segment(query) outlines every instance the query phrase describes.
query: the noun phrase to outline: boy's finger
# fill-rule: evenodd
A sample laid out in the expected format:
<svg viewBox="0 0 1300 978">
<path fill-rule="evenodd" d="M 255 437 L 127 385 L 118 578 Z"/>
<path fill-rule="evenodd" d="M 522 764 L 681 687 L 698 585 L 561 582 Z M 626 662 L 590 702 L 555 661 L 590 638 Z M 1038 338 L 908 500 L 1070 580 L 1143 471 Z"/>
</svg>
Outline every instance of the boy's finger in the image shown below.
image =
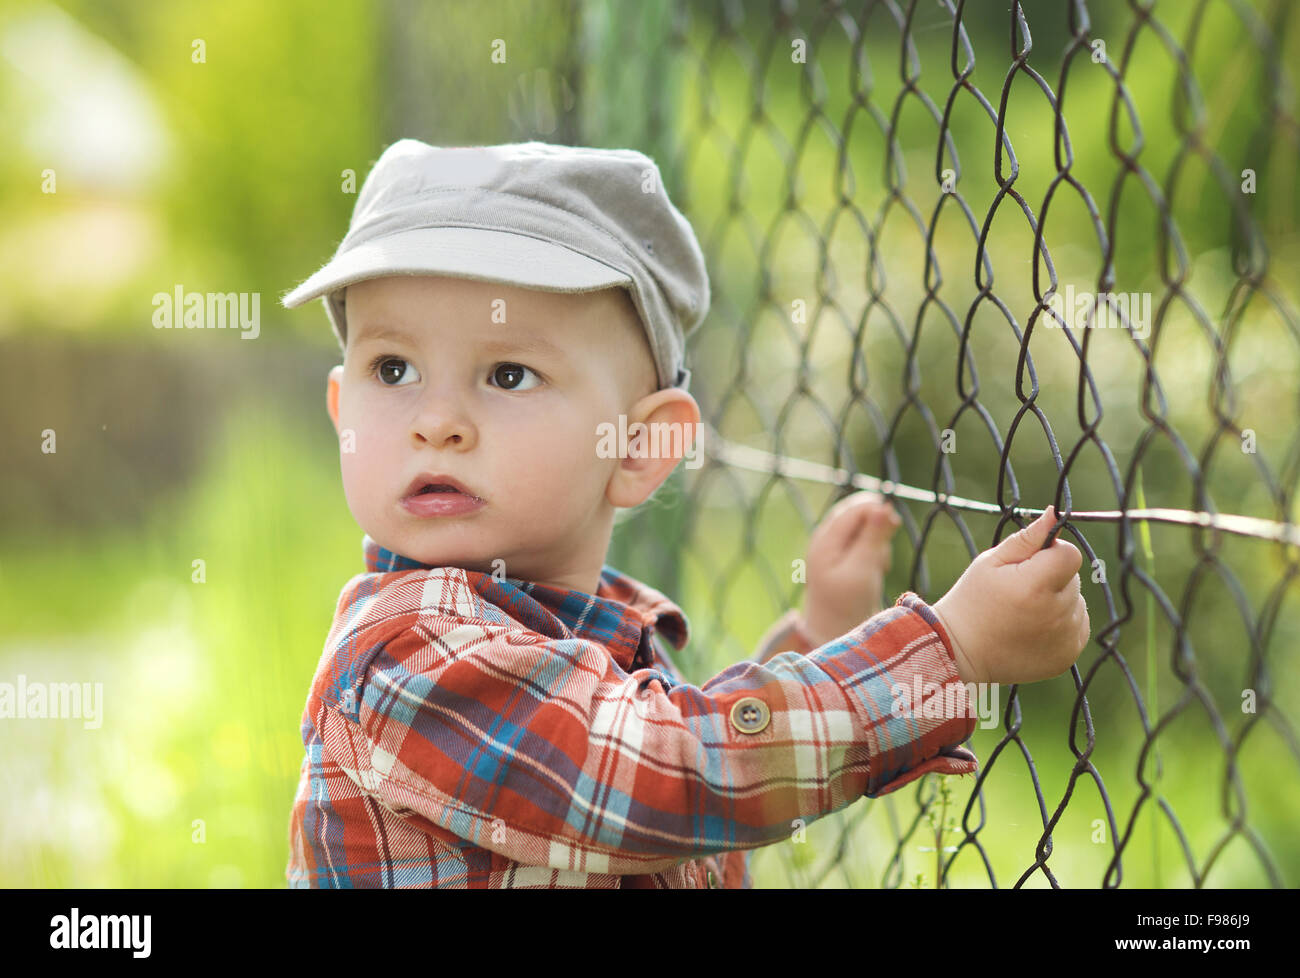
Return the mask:
<svg viewBox="0 0 1300 978">
<path fill-rule="evenodd" d="M 863 490 L 845 497 L 831 507 L 821 525 L 824 529 L 826 540 L 841 549 L 849 545 L 865 523 L 867 514 L 871 511 L 870 503 L 881 500 L 881 496 L 868 490 Z"/>
<path fill-rule="evenodd" d="M 882 500 L 880 504 L 871 510 L 871 519 L 882 527 L 895 528 L 901 526 L 902 521 L 895 508 Z"/>
<path fill-rule="evenodd" d="M 1027 560 L 1040 551 L 1057 518 L 1054 507 L 1049 506 L 1045 512 L 1034 521 L 999 543 L 992 551 L 999 562 L 1005 564 L 1019 563 Z"/>
<path fill-rule="evenodd" d="M 1076 652 L 1084 648 L 1090 635 L 1090 622 L 1086 606 L 1080 595 L 1079 602 L 1075 604 L 1069 617 L 1069 627 L 1075 639 L 1074 648 Z"/>
<path fill-rule="evenodd" d="M 862 506 L 862 518 L 857 524 L 856 536 L 853 541 L 855 546 L 878 542 L 883 539 L 887 541 L 901 524 L 901 520 L 893 510 L 882 505 L 878 506 Z"/>
<path fill-rule="evenodd" d="M 860 490 L 845 497 L 834 504 L 828 514 L 828 518 L 843 513 L 847 510 L 857 509 L 869 503 L 882 501 L 882 497 L 878 494 L 869 490 Z"/>
<path fill-rule="evenodd" d="M 852 542 L 865 518 L 865 512 L 860 506 L 837 510 L 838 504 L 827 515 L 817 530 L 817 535 L 836 552 L 842 551 Z"/>
<path fill-rule="evenodd" d="M 1023 568 L 1033 574 L 1047 590 L 1060 591 L 1070 588 L 1082 562 L 1082 555 L 1076 546 L 1058 537 L 1048 549 L 1038 551 L 1030 558 L 1022 563 Z"/>
</svg>

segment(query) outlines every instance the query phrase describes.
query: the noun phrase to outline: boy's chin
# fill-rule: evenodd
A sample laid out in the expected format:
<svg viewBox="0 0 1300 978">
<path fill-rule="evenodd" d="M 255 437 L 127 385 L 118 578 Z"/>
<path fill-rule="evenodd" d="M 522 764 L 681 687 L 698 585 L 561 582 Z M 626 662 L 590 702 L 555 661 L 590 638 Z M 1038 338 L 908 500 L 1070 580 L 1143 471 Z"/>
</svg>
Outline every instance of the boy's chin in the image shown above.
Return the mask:
<svg viewBox="0 0 1300 978">
<path fill-rule="evenodd" d="M 492 561 L 483 559 L 480 555 L 471 554 L 451 548 L 437 548 L 410 546 L 405 550 L 396 551 L 405 556 L 429 567 L 454 567 L 489 574 L 494 570 Z M 501 561 L 496 565 L 501 567 Z"/>
<path fill-rule="evenodd" d="M 482 542 L 471 539 L 463 531 L 459 532 L 452 525 L 438 526 L 428 524 L 414 528 L 389 526 L 385 535 L 391 539 L 394 546 L 379 540 L 388 549 L 415 561 L 431 566 L 453 566 L 490 573 L 493 568 L 492 554 L 485 554 Z"/>
</svg>

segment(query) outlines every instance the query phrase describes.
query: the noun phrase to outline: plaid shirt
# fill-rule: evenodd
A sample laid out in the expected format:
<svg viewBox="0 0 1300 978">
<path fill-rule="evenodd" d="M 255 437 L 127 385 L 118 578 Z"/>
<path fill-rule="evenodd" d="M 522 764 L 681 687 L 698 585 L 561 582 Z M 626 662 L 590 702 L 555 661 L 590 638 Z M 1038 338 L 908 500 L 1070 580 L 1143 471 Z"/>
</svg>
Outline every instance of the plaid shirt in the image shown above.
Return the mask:
<svg viewBox="0 0 1300 978">
<path fill-rule="evenodd" d="M 930 608 L 913 594 L 826 645 L 813 648 L 793 610 L 770 629 L 753 658 L 728 667 L 699 687 L 685 682 L 663 646 L 683 649 L 689 628 L 682 611 L 661 593 L 605 565 L 596 595 L 450 567 L 429 567 L 383 549 L 367 536 L 362 540 L 367 570 L 345 584 L 300 725 L 306 750 L 291 819 L 287 877 L 290 887 L 749 888 L 747 850 L 791 839 L 793 829 L 866 797 L 890 793 L 926 773 L 973 774 L 977 758 L 960 744 L 975 728 L 974 716 L 928 717 L 923 706 L 895 716 L 893 684 L 959 683 L 945 633 Z"/>
</svg>

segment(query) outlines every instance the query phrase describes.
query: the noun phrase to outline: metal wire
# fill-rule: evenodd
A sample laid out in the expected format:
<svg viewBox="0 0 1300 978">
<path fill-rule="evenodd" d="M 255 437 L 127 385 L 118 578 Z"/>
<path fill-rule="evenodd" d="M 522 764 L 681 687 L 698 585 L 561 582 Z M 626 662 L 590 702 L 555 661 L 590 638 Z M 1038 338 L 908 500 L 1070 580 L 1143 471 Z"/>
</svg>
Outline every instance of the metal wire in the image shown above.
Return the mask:
<svg viewBox="0 0 1300 978">
<path fill-rule="evenodd" d="M 888 499 L 902 499 L 989 514 L 1003 515 L 1005 509 L 998 505 L 916 487 L 788 456 L 783 456 L 730 442 L 704 423 L 703 450 L 717 462 L 738 468 L 876 492 Z M 1162 508 L 1100 511 L 1064 511 L 1060 514 L 1064 519 L 1077 522 L 1115 522 L 1123 520 L 1214 528 L 1242 536 L 1300 545 L 1300 526 L 1252 517 Z M 1006 511 L 1030 521 L 1043 514 L 1046 510 L 1011 506 Z"/>
</svg>

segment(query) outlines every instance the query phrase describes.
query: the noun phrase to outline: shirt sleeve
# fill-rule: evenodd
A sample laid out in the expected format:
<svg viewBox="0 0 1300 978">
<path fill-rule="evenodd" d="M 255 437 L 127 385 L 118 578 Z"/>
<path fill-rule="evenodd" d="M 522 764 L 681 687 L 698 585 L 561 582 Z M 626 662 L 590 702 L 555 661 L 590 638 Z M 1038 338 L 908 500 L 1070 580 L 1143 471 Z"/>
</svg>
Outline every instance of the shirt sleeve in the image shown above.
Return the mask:
<svg viewBox="0 0 1300 978">
<path fill-rule="evenodd" d="M 344 694 L 338 707 L 322 701 L 316 719 L 325 746 L 358 785 L 400 816 L 427 821 L 520 863 L 593 873 L 636 874 L 658 872 L 692 858 L 768 845 L 789 838 L 797 819 L 806 824 L 862 798 L 890 792 L 929 771 L 966 774 L 974 770 L 975 756 L 956 746 L 974 730 L 974 716 L 937 716 L 923 705 L 898 711 L 899 690 L 958 681 L 954 662 L 937 618 L 915 595 L 806 655 L 782 651 L 762 663 L 740 661 L 697 687 L 652 667 L 625 673 L 602 645 L 584 638 L 550 638 L 521 626 L 466 617 L 463 601 L 429 605 L 426 585 L 424 606 L 339 636 L 367 650 L 356 662 L 356 698 Z"/>
<path fill-rule="evenodd" d="M 961 740 L 967 739 L 975 727 L 975 717 L 967 689 L 958 676 L 951 642 L 944 627 L 931 607 L 914 592 L 906 592 L 897 599 L 895 606 L 911 609 L 934 631 L 946 654 L 938 673 L 929 675 L 914 667 L 919 664 L 911 661 L 895 666 L 891 685 L 898 694 L 890 709 L 911 710 L 922 714 L 940 711 L 939 696 L 945 697 L 942 707 L 948 716 L 962 715 L 970 720 Z M 928 773 L 949 774 L 973 774 L 977 772 L 978 759 L 971 750 L 954 743 L 944 745 L 934 757 L 915 757 L 914 763 L 907 764 L 887 784 L 865 792 L 870 798 L 890 793 Z M 751 661 L 763 663 L 784 651 L 808 656 L 819 647 L 804 627 L 802 615 L 797 609 L 790 609 L 769 628 L 760 641 Z M 911 747 L 922 747 L 919 741 L 911 741 Z"/>
</svg>

